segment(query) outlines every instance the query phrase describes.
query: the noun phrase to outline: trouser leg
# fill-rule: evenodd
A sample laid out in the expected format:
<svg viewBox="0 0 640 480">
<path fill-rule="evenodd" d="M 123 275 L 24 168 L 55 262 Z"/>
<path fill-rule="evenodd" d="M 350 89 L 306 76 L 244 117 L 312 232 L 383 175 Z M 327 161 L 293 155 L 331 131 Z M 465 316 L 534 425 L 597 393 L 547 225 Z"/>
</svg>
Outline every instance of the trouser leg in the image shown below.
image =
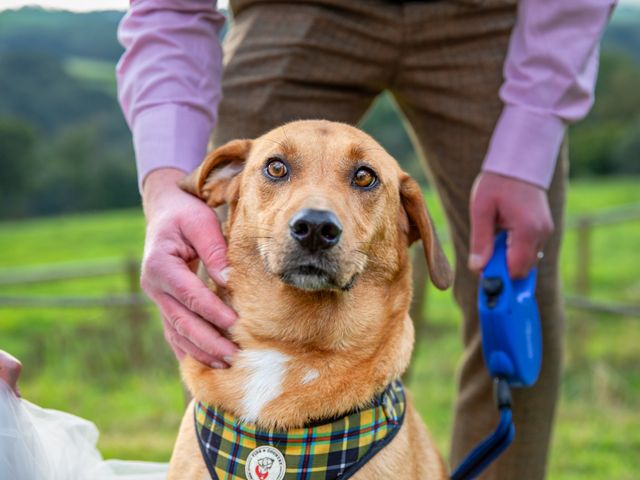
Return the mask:
<svg viewBox="0 0 640 480">
<path fill-rule="evenodd" d="M 448 218 L 455 252 L 455 273 L 454 296 L 463 313 L 462 335 L 464 354 L 459 374 L 459 389 L 456 403 L 450 463 L 454 467 L 483 438 L 492 431 L 497 422 L 497 413 L 492 396 L 492 382 L 483 363 L 476 301 L 477 277 L 466 268 L 469 251 L 469 197 L 473 181 L 479 172 L 495 124 L 501 109 L 498 93 L 502 80 L 502 68 L 515 15 L 515 5 L 511 2 L 489 0 L 481 7 L 469 7 L 447 3 L 426 5 L 410 4 L 405 8 L 405 28 L 408 45 L 393 90 L 395 97 L 413 128 L 417 140 L 426 157 L 433 181 L 438 191 Z M 566 153 L 562 153 L 548 194 L 556 231 L 545 247 L 545 256 L 540 265 L 537 292 L 543 331 L 544 356 L 541 377 L 534 388 L 514 391 L 514 418 L 517 433 L 515 442 L 490 469 L 484 478 L 507 480 L 541 479 L 545 476 L 546 462 L 559 386 L 562 358 L 563 315 L 558 274 L 558 256 L 562 231 L 562 218 L 564 206 Z"/>
<path fill-rule="evenodd" d="M 397 47 L 401 33 L 392 13 L 398 9 L 390 9 L 384 3 L 369 5 L 365 2 L 263 2 L 237 1 L 237 14 L 224 46 L 225 60 L 218 125 L 213 138 L 214 146 L 235 138 L 254 138 L 279 125 L 296 119 L 324 119 L 356 124 L 367 110 L 373 100 L 387 85 L 392 73 L 392 65 L 397 57 Z"/>
</svg>

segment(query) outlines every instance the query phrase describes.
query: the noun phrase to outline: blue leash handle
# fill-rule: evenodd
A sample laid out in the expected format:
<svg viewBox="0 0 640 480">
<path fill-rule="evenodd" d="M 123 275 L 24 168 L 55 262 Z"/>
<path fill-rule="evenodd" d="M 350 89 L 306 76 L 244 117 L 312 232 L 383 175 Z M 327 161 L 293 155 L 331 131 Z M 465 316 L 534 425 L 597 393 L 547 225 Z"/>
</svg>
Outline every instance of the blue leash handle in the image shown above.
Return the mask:
<svg viewBox="0 0 640 480">
<path fill-rule="evenodd" d="M 478 308 L 482 338 L 483 354 L 490 376 L 495 379 L 495 400 L 500 413 L 500 419 L 495 431 L 473 449 L 451 475 L 451 480 L 465 480 L 475 478 L 511 444 L 515 436 L 515 428 L 512 418 L 510 386 L 523 387 L 534 385 L 541 369 L 542 351 L 540 319 L 535 299 L 536 269 L 532 269 L 525 279 L 513 280 L 509 277 L 506 258 L 507 244 L 507 233 L 503 231 L 498 234 L 495 240 L 494 253 L 481 275 L 478 296 Z"/>
<path fill-rule="evenodd" d="M 491 378 L 505 378 L 511 386 L 523 387 L 533 385 L 537 379 L 541 366 L 542 352 L 540 320 L 535 298 L 536 276 L 537 272 L 534 267 L 524 279 L 511 279 L 508 272 L 506 255 L 507 249 L 507 234 L 503 231 L 496 237 L 493 255 L 483 270 L 480 280 L 478 292 L 478 309 L 482 339 L 483 355 Z"/>
</svg>

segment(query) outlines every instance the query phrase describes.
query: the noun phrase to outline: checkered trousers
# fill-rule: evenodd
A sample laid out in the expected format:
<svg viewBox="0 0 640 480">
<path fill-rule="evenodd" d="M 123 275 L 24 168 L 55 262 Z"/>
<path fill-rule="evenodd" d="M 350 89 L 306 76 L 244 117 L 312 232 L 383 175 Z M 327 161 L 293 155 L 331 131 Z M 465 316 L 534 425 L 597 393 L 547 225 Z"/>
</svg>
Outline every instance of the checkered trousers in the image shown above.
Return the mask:
<svg viewBox="0 0 640 480">
<path fill-rule="evenodd" d="M 201 402 L 195 403 L 195 422 L 197 439 L 213 480 L 244 480 L 247 458 L 254 449 L 264 446 L 275 447 L 284 457 L 286 465 L 283 480 L 328 480 L 349 478 L 376 453 L 392 440 L 402 425 L 406 405 L 404 391 L 400 381 L 394 381 L 374 401 L 371 407 L 355 412 L 329 423 L 294 429 L 285 432 L 259 429 L 255 425 L 242 422 L 231 415 Z"/>
</svg>

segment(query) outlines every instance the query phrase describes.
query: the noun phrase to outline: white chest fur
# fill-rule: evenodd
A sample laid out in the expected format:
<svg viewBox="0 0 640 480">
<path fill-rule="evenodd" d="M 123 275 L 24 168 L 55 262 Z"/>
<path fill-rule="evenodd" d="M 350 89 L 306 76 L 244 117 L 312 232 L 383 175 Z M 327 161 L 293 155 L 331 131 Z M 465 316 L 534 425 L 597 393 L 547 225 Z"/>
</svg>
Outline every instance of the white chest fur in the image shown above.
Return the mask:
<svg viewBox="0 0 640 480">
<path fill-rule="evenodd" d="M 282 392 L 282 383 L 286 373 L 287 364 L 289 357 L 280 351 L 269 349 L 241 351 L 235 365 L 247 371 L 247 377 L 244 384 L 244 395 L 241 402 L 243 410 L 243 421 L 254 423 L 265 405 L 279 396 Z"/>
</svg>

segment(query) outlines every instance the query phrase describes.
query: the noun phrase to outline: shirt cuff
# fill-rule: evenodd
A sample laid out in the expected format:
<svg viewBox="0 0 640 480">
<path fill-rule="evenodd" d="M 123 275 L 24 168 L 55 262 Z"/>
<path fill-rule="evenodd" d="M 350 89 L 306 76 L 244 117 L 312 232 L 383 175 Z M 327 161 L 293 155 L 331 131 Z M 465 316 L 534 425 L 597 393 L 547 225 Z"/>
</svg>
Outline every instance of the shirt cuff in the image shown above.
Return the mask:
<svg viewBox="0 0 640 480">
<path fill-rule="evenodd" d="M 184 105 L 170 103 L 149 107 L 138 115 L 133 126 L 133 137 L 138 176 L 138 185 L 141 193 L 145 178 L 151 171 L 161 168 L 174 168 L 189 172 L 193 170 L 201 163 L 205 156 L 212 128 L 210 117 L 204 113 Z"/>
<path fill-rule="evenodd" d="M 550 114 L 540 114 L 529 111 L 519 106 L 506 104 L 495 128 L 482 168 L 483 171 L 487 171 L 519 179 L 546 189 L 550 186 L 561 146 L 566 130 L 566 125 L 561 119 Z"/>
</svg>

